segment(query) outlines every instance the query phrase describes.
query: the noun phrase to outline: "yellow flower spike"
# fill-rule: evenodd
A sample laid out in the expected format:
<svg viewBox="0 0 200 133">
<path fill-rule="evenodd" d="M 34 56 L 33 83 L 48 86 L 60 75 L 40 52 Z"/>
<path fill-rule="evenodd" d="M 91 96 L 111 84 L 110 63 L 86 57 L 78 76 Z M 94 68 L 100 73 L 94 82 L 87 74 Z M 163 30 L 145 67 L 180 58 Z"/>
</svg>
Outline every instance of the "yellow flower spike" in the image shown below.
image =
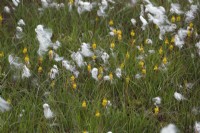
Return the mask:
<svg viewBox="0 0 200 133">
<path fill-rule="evenodd" d="M 38 58 L 38 63 L 41 65 L 43 61 L 43 58 L 41 57 Z"/>
<path fill-rule="evenodd" d="M 111 73 L 109 74 L 110 80 L 113 80 L 113 74 Z"/>
<path fill-rule="evenodd" d="M 97 58 L 96 55 L 93 55 L 92 58 L 94 60 Z"/>
<path fill-rule="evenodd" d="M 113 49 L 115 48 L 115 43 L 113 41 L 110 45 L 110 48 Z"/>
<path fill-rule="evenodd" d="M 88 133 L 85 129 L 83 132 L 84 133 Z"/>
<path fill-rule="evenodd" d="M 146 69 L 144 67 L 142 70 L 142 74 L 146 75 Z"/>
<path fill-rule="evenodd" d="M 139 65 L 142 69 L 144 67 L 144 63 L 145 62 L 141 61 L 140 60 Z"/>
<path fill-rule="evenodd" d="M 169 46 L 169 50 L 172 51 L 174 47 L 172 44 Z"/>
<path fill-rule="evenodd" d="M 29 59 L 28 55 L 26 56 L 25 56 L 24 60 L 26 64 L 29 64 Z"/>
<path fill-rule="evenodd" d="M 163 53 L 163 49 L 164 48 L 160 47 L 159 52 L 160 55 L 164 54 Z"/>
<path fill-rule="evenodd" d="M 41 74 L 43 70 L 41 66 L 39 66 L 38 71 L 39 74 Z"/>
<path fill-rule="evenodd" d="M 113 20 L 110 20 L 109 23 L 110 26 L 113 26 L 114 24 Z"/>
<path fill-rule="evenodd" d="M 53 50 L 49 50 L 48 55 L 49 55 L 49 59 L 52 60 L 53 58 Z"/>
<path fill-rule="evenodd" d="M 181 21 L 181 16 L 179 14 L 176 18 L 176 21 L 179 22 Z"/>
<path fill-rule="evenodd" d="M 172 16 L 171 18 L 171 22 L 174 23 L 176 20 L 175 16 Z"/>
<path fill-rule="evenodd" d="M 23 49 L 23 54 L 27 54 L 28 50 L 26 47 Z"/>
<path fill-rule="evenodd" d="M 105 107 L 107 106 L 108 101 L 105 97 L 102 102 L 102 106 Z"/>
<path fill-rule="evenodd" d="M 162 61 L 164 63 L 162 64 L 167 64 L 167 58 L 165 56 Z"/>
<path fill-rule="evenodd" d="M 117 30 L 117 34 L 120 35 L 122 35 L 122 31 L 121 30 Z"/>
<path fill-rule="evenodd" d="M 69 4 L 71 4 L 71 6 L 74 2 L 74 0 L 69 0 Z"/>
<path fill-rule="evenodd" d="M 6 100 L 8 104 L 11 104 L 11 99 L 8 99 Z"/>
<path fill-rule="evenodd" d="M 126 80 L 126 84 L 129 84 L 130 80 L 130 77 L 128 75 L 125 80 Z"/>
<path fill-rule="evenodd" d="M 88 72 L 91 72 L 91 65 L 89 64 L 88 63 L 87 68 Z"/>
<path fill-rule="evenodd" d="M 78 84 L 74 83 L 73 82 L 72 87 L 75 91 L 77 89 L 77 85 Z"/>
<path fill-rule="evenodd" d="M 157 115 L 158 115 L 159 111 L 159 107 L 157 105 L 154 109 L 154 114 Z"/>
<path fill-rule="evenodd" d="M 101 75 L 103 72 L 103 67 L 100 66 L 98 69 L 98 71 Z"/>
<path fill-rule="evenodd" d="M 194 24 L 191 22 L 190 21 L 189 27 L 192 28 L 193 28 Z"/>
<path fill-rule="evenodd" d="M 175 37 L 174 35 L 171 39 L 171 43 L 174 43 L 175 41 Z"/>
<path fill-rule="evenodd" d="M 85 100 L 82 102 L 82 108 L 86 108 L 87 106 L 87 104 Z"/>
<path fill-rule="evenodd" d="M 112 32 L 116 35 L 117 34 L 117 30 L 115 29 L 113 29 Z"/>
<path fill-rule="evenodd" d="M 101 80 L 102 78 L 102 74 L 98 74 L 98 80 Z"/>
<path fill-rule="evenodd" d="M 0 58 L 4 57 L 4 52 L 0 52 Z"/>
<path fill-rule="evenodd" d="M 168 45 L 169 43 L 169 41 L 167 37 L 165 40 L 165 44 Z"/>
<path fill-rule="evenodd" d="M 0 24 L 3 20 L 3 17 L 0 13 Z"/>
<path fill-rule="evenodd" d="M 126 59 L 129 59 L 130 57 L 130 55 L 128 51 L 126 54 Z"/>
<path fill-rule="evenodd" d="M 75 76 L 73 74 L 70 78 L 71 82 L 74 82 L 75 80 Z"/>
<path fill-rule="evenodd" d="M 135 35 L 135 33 L 133 29 L 130 34 L 133 38 Z"/>
<path fill-rule="evenodd" d="M 131 39 L 131 45 L 134 45 L 136 41 L 134 38 L 132 41 Z"/>
<path fill-rule="evenodd" d="M 144 53 L 144 49 L 142 45 L 139 49 L 140 52 L 143 53 Z"/>
<path fill-rule="evenodd" d="M 125 65 L 124 63 L 121 63 L 120 68 L 123 69 Z"/>
<path fill-rule="evenodd" d="M 51 85 L 50 83 L 51 88 L 54 88 L 55 84 L 55 80 L 52 80 Z"/>
<path fill-rule="evenodd" d="M 156 71 L 158 71 L 158 65 L 155 65 L 153 70 Z"/>
<path fill-rule="evenodd" d="M 191 37 L 191 33 L 192 35 L 191 31 L 188 30 L 187 32 L 187 36 L 190 37 Z"/>
<path fill-rule="evenodd" d="M 97 46 L 96 43 L 93 43 L 92 45 L 92 49 L 95 50 Z"/>
<path fill-rule="evenodd" d="M 95 114 L 96 117 L 100 117 L 100 112 L 97 110 Z"/>
<path fill-rule="evenodd" d="M 118 40 L 121 41 L 122 39 L 122 35 L 120 33 L 118 36 Z"/>
</svg>

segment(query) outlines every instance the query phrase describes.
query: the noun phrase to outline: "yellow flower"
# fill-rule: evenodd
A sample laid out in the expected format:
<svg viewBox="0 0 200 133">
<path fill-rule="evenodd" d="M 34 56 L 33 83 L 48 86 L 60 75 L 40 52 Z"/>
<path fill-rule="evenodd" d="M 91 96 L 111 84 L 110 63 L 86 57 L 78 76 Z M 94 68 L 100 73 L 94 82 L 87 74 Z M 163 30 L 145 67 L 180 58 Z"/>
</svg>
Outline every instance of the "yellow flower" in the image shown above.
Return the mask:
<svg viewBox="0 0 200 133">
<path fill-rule="evenodd" d="M 103 107 L 105 107 L 106 106 L 108 102 L 106 98 L 104 98 L 102 102 Z"/>
<path fill-rule="evenodd" d="M 25 56 L 24 60 L 26 64 L 29 64 L 29 57 L 27 56 Z"/>
<path fill-rule="evenodd" d="M 100 112 L 97 110 L 95 114 L 96 117 L 100 117 Z"/>
<path fill-rule="evenodd" d="M 130 55 L 128 51 L 126 54 L 126 59 L 129 59 L 130 57 Z"/>
<path fill-rule="evenodd" d="M 154 109 L 154 114 L 157 115 L 158 115 L 159 111 L 159 107 L 157 105 Z"/>
<path fill-rule="evenodd" d="M 113 26 L 114 24 L 113 20 L 110 20 L 109 23 L 110 26 Z"/>
<path fill-rule="evenodd" d="M 82 107 L 84 108 L 88 107 L 87 106 L 85 99 L 82 103 Z"/>
<path fill-rule="evenodd" d="M 122 39 L 122 35 L 120 33 L 118 36 L 118 40 L 121 41 Z"/>
<path fill-rule="evenodd" d="M 122 31 L 121 30 L 117 30 L 117 34 L 120 35 L 122 35 Z"/>
<path fill-rule="evenodd" d="M 71 6 L 74 2 L 74 0 L 69 0 L 69 4 L 71 4 Z"/>
<path fill-rule="evenodd" d="M 167 58 L 165 56 L 162 61 L 164 63 L 162 64 L 167 64 Z"/>
<path fill-rule="evenodd" d="M 98 71 L 101 75 L 103 72 L 103 67 L 100 66 L 98 69 Z"/>
<path fill-rule="evenodd" d="M 188 30 L 187 32 L 187 36 L 190 37 L 191 37 L 191 31 Z"/>
<path fill-rule="evenodd" d="M 169 46 L 169 49 L 172 51 L 174 47 L 172 44 Z"/>
<path fill-rule="evenodd" d="M 142 70 L 142 74 L 146 75 L 144 74 L 146 74 L 146 69 L 144 67 Z"/>
<path fill-rule="evenodd" d="M 135 35 L 135 33 L 133 29 L 130 34 L 133 38 Z"/>
<path fill-rule="evenodd" d="M 73 83 L 72 86 L 73 89 L 77 89 L 77 84 L 75 83 Z"/>
<path fill-rule="evenodd" d="M 55 80 L 52 80 L 51 84 L 50 85 L 53 89 L 55 85 Z"/>
<path fill-rule="evenodd" d="M 155 65 L 153 70 L 156 71 L 158 70 L 158 65 Z"/>
<path fill-rule="evenodd" d="M 163 54 L 163 50 L 162 47 L 160 47 L 159 52 L 160 56 L 161 55 Z"/>
<path fill-rule="evenodd" d="M 70 78 L 71 82 L 74 82 L 75 80 L 75 76 L 73 74 Z"/>
<path fill-rule="evenodd" d="M 0 24 L 3 20 L 3 18 L 1 14 L 0 15 Z"/>
<path fill-rule="evenodd" d="M 52 60 L 53 58 L 53 50 L 50 50 L 48 54 L 49 55 L 49 59 Z"/>
<path fill-rule="evenodd" d="M 139 49 L 140 52 L 143 53 L 144 53 L 144 49 L 142 45 Z"/>
<path fill-rule="evenodd" d="M 142 69 L 144 67 L 144 63 L 145 62 L 141 61 L 140 60 L 139 65 Z"/>
<path fill-rule="evenodd" d="M 113 80 L 113 74 L 111 73 L 109 74 L 110 80 Z"/>
<path fill-rule="evenodd" d="M 38 71 L 39 74 L 42 73 L 43 70 L 41 66 L 39 66 Z"/>
<path fill-rule="evenodd" d="M 176 18 L 176 21 L 179 22 L 181 21 L 181 16 L 179 14 Z"/>
<path fill-rule="evenodd" d="M 99 74 L 98 76 L 98 80 L 101 80 L 102 78 L 102 74 Z"/>
<path fill-rule="evenodd" d="M 171 43 L 174 43 L 175 41 L 175 37 L 174 35 L 171 39 Z"/>
<path fill-rule="evenodd" d="M 4 57 L 4 52 L 0 52 L 0 58 Z"/>
<path fill-rule="evenodd" d="M 89 64 L 88 63 L 87 68 L 88 72 L 91 72 L 91 65 Z"/>
<path fill-rule="evenodd" d="M 171 18 L 171 22 L 174 23 L 176 20 L 175 16 L 172 16 Z"/>
<path fill-rule="evenodd" d="M 112 32 L 116 35 L 117 34 L 117 30 L 115 29 L 113 29 Z"/>
<path fill-rule="evenodd" d="M 126 78 L 126 84 L 129 84 L 130 80 L 130 77 L 128 75 Z"/>
<path fill-rule="evenodd" d="M 121 63 L 120 68 L 123 69 L 125 65 L 124 63 Z"/>
<path fill-rule="evenodd" d="M 192 28 L 193 28 L 194 24 L 191 22 L 190 21 L 189 27 Z"/>
<path fill-rule="evenodd" d="M 88 133 L 85 129 L 83 132 L 84 133 Z"/>
<path fill-rule="evenodd" d="M 23 49 L 23 54 L 27 54 L 28 51 L 26 47 Z"/>
<path fill-rule="evenodd" d="M 94 60 L 97 58 L 94 54 L 92 57 L 93 61 Z"/>
<path fill-rule="evenodd" d="M 43 58 L 41 57 L 38 58 L 38 63 L 41 64 L 42 64 L 43 60 Z"/>
<path fill-rule="evenodd" d="M 92 46 L 93 50 L 95 50 L 97 46 L 96 47 L 96 43 L 93 43 Z"/>
<path fill-rule="evenodd" d="M 168 45 L 169 43 L 169 41 L 167 37 L 165 40 L 165 44 Z"/>
<path fill-rule="evenodd" d="M 114 49 L 115 47 L 115 43 L 113 41 L 110 45 L 110 48 Z"/>
</svg>

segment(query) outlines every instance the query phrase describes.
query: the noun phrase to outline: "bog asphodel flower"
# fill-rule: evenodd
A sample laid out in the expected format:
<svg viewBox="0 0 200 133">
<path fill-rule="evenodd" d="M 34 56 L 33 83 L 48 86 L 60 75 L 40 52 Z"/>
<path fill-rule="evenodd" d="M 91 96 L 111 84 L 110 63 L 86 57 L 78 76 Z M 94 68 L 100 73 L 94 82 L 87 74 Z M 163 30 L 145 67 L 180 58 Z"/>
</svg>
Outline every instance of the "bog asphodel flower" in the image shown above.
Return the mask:
<svg viewBox="0 0 200 133">
<path fill-rule="evenodd" d="M 110 45 L 110 48 L 113 49 L 115 48 L 115 43 L 113 41 Z"/>
<path fill-rule="evenodd" d="M 4 57 L 4 52 L 0 52 L 0 58 Z"/>
<path fill-rule="evenodd" d="M 85 99 L 82 103 L 82 108 L 86 108 L 87 106 Z"/>
<path fill-rule="evenodd" d="M 143 46 L 140 46 L 139 51 L 142 53 L 144 53 L 144 49 Z"/>
<path fill-rule="evenodd" d="M 74 90 L 77 89 L 77 84 L 74 82 L 72 85 L 72 87 Z"/>
<path fill-rule="evenodd" d="M 110 20 L 109 23 L 110 26 L 113 26 L 114 24 L 113 20 Z"/>
<path fill-rule="evenodd" d="M 100 66 L 98 69 L 98 71 L 101 75 L 103 72 L 103 67 Z"/>
<path fill-rule="evenodd" d="M 98 74 L 97 78 L 99 79 L 97 80 L 101 80 L 102 78 L 102 74 Z"/>
<path fill-rule="evenodd" d="M 144 67 L 144 63 L 145 62 L 141 61 L 140 60 L 139 65 L 142 69 Z"/>
<path fill-rule="evenodd" d="M 23 54 L 27 54 L 28 50 L 26 47 L 23 49 Z"/>
<path fill-rule="evenodd" d="M 167 64 L 167 58 L 165 56 L 162 61 L 164 63 L 162 64 Z"/>
<path fill-rule="evenodd" d="M 71 4 L 71 6 L 74 2 L 74 0 L 69 0 L 69 4 Z"/>
<path fill-rule="evenodd" d="M 156 71 L 158 70 L 158 65 L 155 65 L 153 70 Z"/>
<path fill-rule="evenodd" d="M 48 56 L 49 54 L 49 59 L 52 60 L 53 58 L 53 50 L 49 50 Z"/>
<path fill-rule="evenodd" d="M 165 44 L 168 45 L 169 43 L 169 41 L 167 37 L 165 40 Z"/>
<path fill-rule="evenodd" d="M 171 22 L 174 23 L 176 20 L 175 16 L 172 16 L 171 18 Z"/>
<path fill-rule="evenodd" d="M 41 74 L 43 70 L 41 66 L 39 66 L 38 71 L 39 74 Z"/>
<path fill-rule="evenodd" d="M 159 107 L 157 105 L 154 109 L 154 114 L 157 115 L 158 115 L 159 111 Z"/>
<path fill-rule="evenodd" d="M 111 73 L 109 74 L 110 80 L 113 80 L 113 74 Z"/>
<path fill-rule="evenodd" d="M 126 84 L 129 84 L 130 80 L 130 77 L 128 75 L 126 78 Z"/>
<path fill-rule="evenodd" d="M 105 97 L 102 102 L 102 106 L 105 107 L 107 106 L 108 101 Z"/>
<path fill-rule="evenodd" d="M 164 48 L 160 47 L 159 52 L 160 55 L 164 54 L 163 53 L 163 49 Z"/>
<path fill-rule="evenodd" d="M 124 63 L 121 63 L 120 66 L 121 69 L 123 69 L 125 65 Z"/>
<path fill-rule="evenodd" d="M 75 80 L 75 76 L 73 74 L 70 78 L 71 82 L 74 82 Z"/>
<path fill-rule="evenodd" d="M 95 50 L 97 46 L 96 47 L 96 43 L 93 43 L 92 45 L 92 49 Z"/>
<path fill-rule="evenodd" d="M 38 60 L 38 64 L 40 64 L 41 65 L 43 61 L 43 57 L 39 57 Z"/>
<path fill-rule="evenodd" d="M 133 38 L 135 35 L 135 33 L 133 29 L 130 34 Z"/>
<path fill-rule="evenodd" d="M 122 35 L 120 33 L 118 36 L 118 40 L 121 41 L 122 39 Z"/>
<path fill-rule="evenodd" d="M 169 50 L 172 51 L 174 47 L 172 44 L 169 46 Z"/>
<path fill-rule="evenodd" d="M 129 59 L 130 57 L 130 55 L 128 51 L 126 54 L 126 59 Z"/>
<path fill-rule="evenodd" d="M 176 21 L 179 22 L 181 21 L 181 16 L 179 14 L 176 18 Z"/>
<path fill-rule="evenodd" d="M 175 37 L 174 35 L 171 39 L 171 43 L 174 43 L 175 41 Z"/>
<path fill-rule="evenodd" d="M 97 110 L 95 114 L 96 117 L 100 117 L 100 112 Z"/>
<path fill-rule="evenodd" d="M 29 64 L 29 58 L 27 54 L 24 59 L 25 63 L 28 64 Z"/>
<path fill-rule="evenodd" d="M 91 72 L 91 65 L 89 64 L 88 63 L 87 68 L 88 72 Z"/>
<path fill-rule="evenodd" d="M 142 70 L 142 74 L 146 75 L 144 74 L 146 74 L 146 69 L 144 67 Z"/>
<path fill-rule="evenodd" d="M 98 57 L 95 55 L 93 55 L 92 58 L 94 60 Z"/>
<path fill-rule="evenodd" d="M 0 15 L 0 24 L 3 20 L 3 18 L 1 14 Z"/>
</svg>

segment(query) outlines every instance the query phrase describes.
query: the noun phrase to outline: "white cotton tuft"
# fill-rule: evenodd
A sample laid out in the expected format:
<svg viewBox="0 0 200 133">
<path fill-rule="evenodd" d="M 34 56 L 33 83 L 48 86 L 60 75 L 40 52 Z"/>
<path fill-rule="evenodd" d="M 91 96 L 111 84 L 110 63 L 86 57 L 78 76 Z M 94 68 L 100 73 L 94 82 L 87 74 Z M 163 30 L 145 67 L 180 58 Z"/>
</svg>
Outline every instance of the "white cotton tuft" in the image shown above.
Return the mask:
<svg viewBox="0 0 200 133">
<path fill-rule="evenodd" d="M 177 127 L 173 124 L 170 124 L 166 126 L 161 129 L 160 133 L 177 133 L 178 131 Z"/>
<path fill-rule="evenodd" d="M 9 111 L 11 108 L 9 103 L 2 98 L 0 96 L 0 111 L 2 112 Z"/>
<path fill-rule="evenodd" d="M 59 74 L 59 71 L 57 65 L 53 65 L 53 69 L 52 67 L 49 74 L 50 78 L 50 79 L 54 80 L 57 75 Z"/>
<path fill-rule="evenodd" d="M 186 100 L 186 98 L 181 94 L 177 92 L 175 92 L 174 95 L 175 99 L 179 101 Z"/>
<path fill-rule="evenodd" d="M 200 133 L 200 122 L 195 122 L 194 129 L 195 129 L 195 133 Z"/>
<path fill-rule="evenodd" d="M 142 30 L 145 30 L 148 23 L 146 20 L 146 18 L 145 20 L 143 16 L 140 16 L 140 19 L 142 23 L 142 28 L 141 26 Z"/>
<path fill-rule="evenodd" d="M 46 119 L 50 119 L 54 117 L 54 115 L 49 106 L 47 103 L 43 104 L 44 114 L 44 115 Z"/>
<path fill-rule="evenodd" d="M 66 68 L 66 70 L 67 70 L 73 73 L 75 76 L 77 78 L 79 74 L 79 71 L 76 70 L 75 66 L 71 65 L 69 61 L 67 60 L 63 60 L 62 62 L 62 66 Z"/>
<path fill-rule="evenodd" d="M 172 15 L 174 13 L 180 15 L 184 13 L 180 8 L 180 4 L 176 3 L 171 3 L 170 13 L 171 11 Z"/>
<path fill-rule="evenodd" d="M 44 26 L 42 25 L 38 25 L 35 30 L 36 34 L 37 34 L 37 38 L 39 42 L 39 48 L 37 52 L 38 52 L 39 56 L 43 56 L 48 50 L 48 48 L 53 46 L 53 44 L 51 40 L 52 34 L 52 30 L 48 29 L 44 29 Z"/>
<path fill-rule="evenodd" d="M 103 52 L 103 55 L 102 53 L 101 57 L 104 62 L 104 64 L 108 63 L 108 60 L 110 56 L 105 52 Z"/>
<path fill-rule="evenodd" d="M 107 16 L 105 12 L 105 11 L 108 7 L 108 2 L 106 0 L 102 0 L 100 4 L 99 5 L 99 10 L 97 10 L 97 15 L 101 17 L 102 16 L 103 17 Z"/>
<path fill-rule="evenodd" d="M 11 13 L 11 11 L 9 7 L 7 6 L 4 7 L 4 12 L 9 13 Z"/>
<path fill-rule="evenodd" d="M 82 43 L 81 48 L 81 54 L 85 57 L 91 57 L 95 54 L 90 50 L 90 45 L 86 43 Z"/>
<path fill-rule="evenodd" d="M 93 78 L 97 81 L 98 81 L 98 69 L 97 68 L 93 68 L 91 71 L 92 77 Z"/>
<path fill-rule="evenodd" d="M 177 46 L 180 50 L 182 48 L 185 43 L 184 39 L 188 36 L 187 35 L 188 31 L 184 29 L 182 29 L 182 28 L 178 30 L 178 34 L 175 35 L 175 46 Z"/>
<path fill-rule="evenodd" d="M 25 26 L 25 23 L 23 19 L 20 19 L 17 24 L 19 25 L 17 26 Z"/>
<path fill-rule="evenodd" d="M 18 57 L 14 57 L 13 55 L 9 55 L 8 58 L 8 60 L 11 66 L 15 67 L 17 69 L 21 69 L 23 65 L 20 61 L 20 58 Z"/>
<path fill-rule="evenodd" d="M 23 29 L 21 27 L 17 26 L 16 29 L 16 37 L 17 39 L 21 39 L 23 36 Z"/>
<path fill-rule="evenodd" d="M 88 2 L 84 2 L 80 0 L 77 2 L 78 9 L 77 7 L 77 10 L 79 14 L 82 14 L 84 12 L 88 11 L 89 12 L 93 9 L 96 4 L 95 2 L 93 3 Z"/>
<path fill-rule="evenodd" d="M 79 51 L 78 52 L 74 52 L 71 54 L 71 58 L 75 61 L 78 66 L 81 67 L 85 66 L 86 64 L 84 61 L 83 57 Z"/>
<path fill-rule="evenodd" d="M 190 10 L 185 13 L 186 19 L 185 17 L 185 22 L 189 23 L 190 22 L 195 19 L 196 14 L 198 9 L 197 5 L 191 5 L 190 8 Z"/>
<path fill-rule="evenodd" d="M 121 68 L 117 68 L 115 72 L 116 76 L 119 78 L 121 78 L 122 74 L 121 73 Z"/>
<path fill-rule="evenodd" d="M 23 66 L 22 74 L 22 78 L 29 78 L 31 75 L 30 71 L 26 65 Z"/>
<path fill-rule="evenodd" d="M 17 8 L 18 4 L 19 6 L 20 0 L 12 0 L 12 1 L 15 7 L 16 6 Z"/>
<path fill-rule="evenodd" d="M 133 17 L 131 20 L 131 22 L 133 25 L 134 27 L 136 25 L 136 21 Z"/>
<path fill-rule="evenodd" d="M 156 97 L 151 100 L 153 101 L 155 106 L 159 106 L 161 103 L 162 99 L 160 97 Z"/>
</svg>

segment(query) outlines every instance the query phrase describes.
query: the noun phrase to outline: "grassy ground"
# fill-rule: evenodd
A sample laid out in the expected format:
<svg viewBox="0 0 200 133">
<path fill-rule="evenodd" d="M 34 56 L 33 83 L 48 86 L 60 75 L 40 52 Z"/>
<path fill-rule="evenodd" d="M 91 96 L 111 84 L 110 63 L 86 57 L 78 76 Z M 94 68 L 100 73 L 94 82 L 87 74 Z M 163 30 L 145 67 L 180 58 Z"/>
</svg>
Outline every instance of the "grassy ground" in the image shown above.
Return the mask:
<svg viewBox="0 0 200 133">
<path fill-rule="evenodd" d="M 40 2 L 32 0 L 28 2 L 24 0 L 11 14 L 2 13 L 4 19 L 0 27 L 0 52 L 4 52 L 4 56 L 0 57 L 0 95 L 5 99 L 11 101 L 12 110 L 4 113 L 0 113 L 0 132 L 71 132 L 76 133 L 85 131 L 92 132 L 106 132 L 111 131 L 115 133 L 122 133 L 145 132 L 152 133 L 159 132 L 161 128 L 170 123 L 174 123 L 178 127 L 181 132 L 194 132 L 193 128 L 195 121 L 200 121 L 200 114 L 195 114 L 191 111 L 195 107 L 200 107 L 199 97 L 200 99 L 200 61 L 194 44 L 199 41 L 193 35 L 185 40 L 188 43 L 180 50 L 174 46 L 173 50 L 169 50 L 170 44 L 165 44 L 165 40 L 161 41 L 158 39 L 159 31 L 154 24 L 150 24 L 144 32 L 141 29 L 141 23 L 139 19 L 140 5 L 141 1 L 135 7 L 127 7 L 127 2 L 117 2 L 114 9 L 110 10 L 107 18 L 99 18 L 96 14 L 96 10 L 79 15 L 74 7 L 70 13 L 67 6 L 63 9 L 59 10 L 51 9 L 45 9 L 43 14 L 39 14 L 37 9 L 41 6 Z M 103 80 L 96 82 L 87 71 L 87 66 L 83 68 L 79 68 L 80 74 L 75 81 L 77 85 L 77 89 L 73 89 L 70 79 L 73 74 L 62 67 L 62 63 L 49 60 L 48 53 L 44 55 L 42 66 L 43 72 L 38 74 L 38 56 L 37 52 L 39 45 L 36 35 L 35 30 L 38 24 L 43 24 L 45 27 L 53 30 L 53 36 L 52 40 L 58 40 L 63 44 L 57 51 L 58 54 L 66 59 L 71 60 L 70 51 L 77 51 L 83 41 L 91 44 L 96 43 L 98 49 L 103 48 L 106 52 L 110 54 L 110 45 L 113 41 L 115 45 L 114 51 L 117 57 L 110 57 L 109 61 L 108 70 L 104 70 L 105 75 L 113 72 L 113 83 Z M 21 58 L 24 64 L 24 55 L 22 51 L 26 47 L 28 50 L 28 55 L 30 59 L 30 68 L 32 75 L 29 79 L 17 79 L 13 78 L 14 71 L 10 66 L 8 60 L 8 55 L 13 54 Z M 24 34 L 23 38 L 19 40 L 14 37 L 18 20 L 22 18 L 25 21 Z M 118 37 L 109 37 L 109 22 L 111 19 L 114 23 L 114 27 L 122 31 L 122 40 L 118 40 Z M 42 105 L 47 102 L 56 116 L 51 120 L 45 119 Z M 54 64 L 58 65 L 60 75 L 52 82 L 47 75 Z M 162 103 L 159 109 L 159 113 L 155 115 L 152 98 L 159 96 L 162 98 Z M 143 46 L 144 52 L 148 55 L 144 60 L 144 68 L 139 65 L 140 60 L 135 58 L 142 54 L 135 46 Z M 162 64 L 164 56 L 169 63 L 167 71 L 154 71 L 154 66 Z M 200 17 L 199 13 L 193 22 L 195 31 L 200 34 Z M 156 0 L 155 4 L 164 6 L 168 13 L 170 6 L 171 1 L 163 1 Z M 185 96 L 188 100 L 184 101 L 177 101 L 173 96 L 175 91 L 179 92 Z M 94 64 L 91 58 L 84 59 L 94 67 L 99 68 L 103 62 L 98 58 Z M 119 65 L 124 64 L 122 71 L 122 78 L 118 79 L 114 73 L 116 68 L 121 66 Z M 112 106 L 106 109 L 102 104 L 103 99 L 111 100 Z M 145 67 L 146 73 L 144 77 L 136 80 L 135 75 L 141 72 Z M 4 0 L 0 6 L 0 12 L 3 11 L 3 7 L 12 3 Z M 189 26 L 182 21 L 176 23 L 178 27 L 185 27 Z M 136 27 L 132 26 L 130 19 L 135 18 L 138 22 Z M 152 38 L 153 45 L 144 44 L 147 38 Z M 181 1 L 183 9 L 188 10 L 190 6 Z M 186 88 L 186 84 L 191 82 L 195 84 L 191 89 Z M 154 48 L 155 54 L 150 55 L 147 51 Z M 170 40 L 174 34 L 170 33 L 165 36 Z M 135 37 L 130 36 L 131 30 L 135 31 Z M 87 107 L 83 108 L 82 103 L 85 99 Z M 99 110 L 100 116 L 96 118 L 95 114 Z M 163 53 L 159 55 L 159 50 L 162 46 Z M 48 96 L 43 95 L 46 92 L 51 92 Z M 172 16 L 169 12 L 168 14 L 169 20 Z M 64 1 L 66 6 L 69 1 Z M 135 38 L 135 44 L 131 43 Z M 181 84 L 184 88 L 178 88 Z M 190 54 L 194 54 L 193 59 Z M 130 78 L 129 83 L 126 81 Z M 185 17 L 181 16 L 182 20 Z M 57 123 L 52 126 L 52 123 Z M 179 2 L 174 0 L 172 2 Z"/>
</svg>

